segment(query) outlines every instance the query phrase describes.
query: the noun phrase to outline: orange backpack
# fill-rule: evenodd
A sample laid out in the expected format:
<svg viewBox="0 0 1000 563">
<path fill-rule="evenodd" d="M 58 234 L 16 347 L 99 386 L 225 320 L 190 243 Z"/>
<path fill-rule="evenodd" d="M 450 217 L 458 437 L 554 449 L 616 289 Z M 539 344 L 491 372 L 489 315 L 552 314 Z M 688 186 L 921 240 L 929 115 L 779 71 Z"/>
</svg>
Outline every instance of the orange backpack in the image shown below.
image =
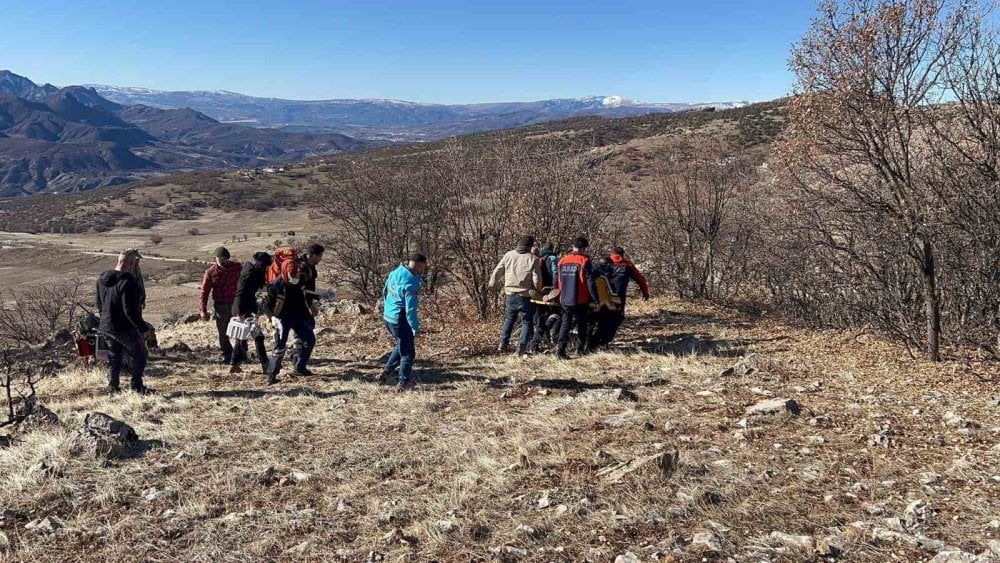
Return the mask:
<svg viewBox="0 0 1000 563">
<path fill-rule="evenodd" d="M 268 268 L 265 275 L 265 280 L 267 284 L 271 284 L 277 279 L 281 277 L 282 266 L 287 262 L 293 262 L 298 259 L 294 248 L 290 247 L 277 248 L 274 253 L 271 265 Z"/>
</svg>

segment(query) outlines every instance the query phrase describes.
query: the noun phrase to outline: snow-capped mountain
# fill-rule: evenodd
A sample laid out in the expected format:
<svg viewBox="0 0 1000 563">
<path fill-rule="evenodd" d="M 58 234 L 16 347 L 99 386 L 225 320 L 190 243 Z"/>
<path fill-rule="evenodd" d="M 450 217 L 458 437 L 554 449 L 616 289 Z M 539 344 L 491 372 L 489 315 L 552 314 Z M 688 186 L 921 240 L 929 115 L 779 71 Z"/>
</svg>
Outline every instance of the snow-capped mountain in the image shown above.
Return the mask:
<svg viewBox="0 0 1000 563">
<path fill-rule="evenodd" d="M 521 102 L 470 104 L 429 104 L 387 99 L 339 99 L 304 101 L 249 96 L 227 91 L 159 91 L 146 88 L 91 85 L 103 97 L 124 105 L 138 104 L 167 109 L 190 107 L 222 122 L 306 132 L 335 132 L 371 140 L 410 141 L 430 140 L 488 130 L 514 127 L 584 115 L 597 115 L 619 117 L 714 107 L 721 109 L 743 106 L 748 102 L 699 103 L 642 103 L 617 95 Z"/>
</svg>

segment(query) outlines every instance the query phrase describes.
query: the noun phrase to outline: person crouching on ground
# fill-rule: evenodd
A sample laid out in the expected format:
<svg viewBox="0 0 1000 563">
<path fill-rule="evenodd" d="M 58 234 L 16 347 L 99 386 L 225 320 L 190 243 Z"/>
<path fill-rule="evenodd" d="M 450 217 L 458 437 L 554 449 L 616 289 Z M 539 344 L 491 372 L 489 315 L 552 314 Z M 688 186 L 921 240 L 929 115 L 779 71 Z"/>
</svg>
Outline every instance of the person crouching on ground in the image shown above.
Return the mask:
<svg viewBox="0 0 1000 563">
<path fill-rule="evenodd" d="M 247 262 L 242 265 L 232 309 L 232 315 L 242 321 L 251 316 L 255 316 L 260 313 L 257 300 L 257 293 L 266 285 L 265 274 L 272 261 L 271 256 L 265 252 L 258 252 L 253 255 L 252 260 Z M 264 335 L 261 333 L 256 336 L 254 341 L 258 360 L 265 375 L 268 371 L 268 359 Z M 241 373 L 240 362 L 247 358 L 248 344 L 247 340 L 236 343 L 240 350 L 233 354 L 231 373 Z"/>
<path fill-rule="evenodd" d="M 131 359 L 131 389 L 138 394 L 149 394 L 153 391 L 145 386 L 143 380 L 148 354 L 144 339 L 150 327 L 142 317 L 140 286 L 131 272 L 137 267 L 141 255 L 135 250 L 129 250 L 119 255 L 116 269 L 103 272 L 99 277 L 96 287 L 96 305 L 100 315 L 99 329 L 109 340 L 108 391 L 113 394 L 120 392 L 120 378 L 125 352 Z"/>
<path fill-rule="evenodd" d="M 384 311 L 383 318 L 387 329 L 396 341 L 395 346 L 390 353 L 382 373 L 377 378 L 379 382 L 384 382 L 390 374 L 398 369 L 399 375 L 398 392 L 412 389 L 415 383 L 412 377 L 412 367 L 415 360 L 415 338 L 420 332 L 420 323 L 418 314 L 419 304 L 419 294 L 422 284 L 421 278 L 427 271 L 427 258 L 421 254 L 415 254 L 410 257 L 408 263 L 398 266 L 388 277 L 383 290 Z"/>
<path fill-rule="evenodd" d="M 268 384 L 275 384 L 292 330 L 302 340 L 303 346 L 296 358 L 293 375 L 302 376 L 311 375 L 307 367 L 316 339 L 310 320 L 311 316 L 303 289 L 298 266 L 295 261 L 288 261 L 282 267 L 281 276 L 268 287 L 269 299 L 275 335 L 275 342 L 268 369 Z"/>
<path fill-rule="evenodd" d="M 241 271 L 241 267 L 239 263 L 230 260 L 230 252 L 224 247 L 219 247 L 214 252 L 214 262 L 204 273 L 200 294 L 200 315 L 202 320 L 207 321 L 214 316 L 218 337 L 219 345 L 223 355 L 222 363 L 227 366 L 233 361 L 234 347 L 227 334 L 228 325 L 232 315 L 233 303 L 236 297 L 238 283 Z M 210 294 L 213 301 L 213 313 L 209 314 L 207 306 Z M 241 346 L 236 353 L 242 352 Z"/>
<path fill-rule="evenodd" d="M 531 236 L 523 236 L 520 241 L 517 248 L 506 253 L 492 272 L 488 287 L 495 287 L 502 276 L 504 281 L 505 307 L 505 318 L 501 331 L 498 349 L 501 353 L 509 352 L 509 343 L 514 326 L 520 316 L 521 328 L 517 352 L 521 356 L 529 351 L 529 343 L 533 340 L 535 308 L 530 295 L 534 291 L 542 291 L 542 282 L 539 258 L 530 252 L 536 240 Z"/>
</svg>

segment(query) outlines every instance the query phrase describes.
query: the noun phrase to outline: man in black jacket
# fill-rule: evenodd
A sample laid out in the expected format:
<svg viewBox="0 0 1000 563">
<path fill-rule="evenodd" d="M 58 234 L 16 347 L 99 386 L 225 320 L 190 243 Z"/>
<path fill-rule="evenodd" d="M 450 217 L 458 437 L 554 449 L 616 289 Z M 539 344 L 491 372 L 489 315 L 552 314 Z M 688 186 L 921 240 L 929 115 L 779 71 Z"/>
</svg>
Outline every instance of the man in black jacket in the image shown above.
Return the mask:
<svg viewBox="0 0 1000 563">
<path fill-rule="evenodd" d="M 125 352 L 130 356 L 132 368 L 131 389 L 139 394 L 148 394 L 153 392 L 143 384 L 143 377 L 148 355 L 144 338 L 150 327 L 142 317 L 140 285 L 132 273 L 138 266 L 140 255 L 136 250 L 130 249 L 119 255 L 116 269 L 104 272 L 99 276 L 96 288 L 96 305 L 100 313 L 100 321 L 99 330 L 109 339 L 109 355 L 108 378 L 109 391 L 113 394 L 120 392 L 120 374 Z"/>
<path fill-rule="evenodd" d="M 267 252 L 258 252 L 253 255 L 252 260 L 243 264 L 237 286 L 236 298 L 233 303 L 232 315 L 242 321 L 251 316 L 257 316 L 259 312 L 258 308 L 257 293 L 266 285 L 265 278 L 265 272 L 273 260 Z M 255 338 L 255 346 L 258 360 L 262 366 L 262 370 L 266 375 L 268 366 L 268 359 L 263 332 Z M 241 361 L 247 357 L 248 341 L 239 341 L 239 351 L 233 355 L 230 373 L 240 373 L 242 370 L 240 366 Z"/>
</svg>

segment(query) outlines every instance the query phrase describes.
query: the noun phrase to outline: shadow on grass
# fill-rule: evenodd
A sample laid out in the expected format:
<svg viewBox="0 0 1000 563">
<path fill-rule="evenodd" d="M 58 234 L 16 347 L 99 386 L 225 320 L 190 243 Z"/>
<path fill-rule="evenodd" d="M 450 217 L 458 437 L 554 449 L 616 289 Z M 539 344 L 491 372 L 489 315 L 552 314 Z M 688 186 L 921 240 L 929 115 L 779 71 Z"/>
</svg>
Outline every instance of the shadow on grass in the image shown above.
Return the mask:
<svg viewBox="0 0 1000 563">
<path fill-rule="evenodd" d="M 135 459 L 141 457 L 150 450 L 166 447 L 166 443 L 160 440 L 155 439 L 151 440 L 142 440 L 140 439 L 133 443 L 118 459 L 128 460 L 129 459 Z"/>
<path fill-rule="evenodd" d="M 679 333 L 656 339 L 634 340 L 622 342 L 619 349 L 623 352 L 637 352 L 662 355 L 679 356 L 706 355 L 727 358 L 735 358 L 742 357 L 750 353 L 753 346 L 764 343 L 787 340 L 787 337 L 780 337 L 764 339 L 714 339 L 711 335 L 698 333 Z"/>
<path fill-rule="evenodd" d="M 488 383 L 491 379 L 485 376 L 471 374 L 458 370 L 456 366 L 435 362 L 431 360 L 422 361 L 418 358 L 413 369 L 413 377 L 418 384 L 444 386 L 468 382 L 481 382 Z M 324 377 L 324 381 L 348 381 L 373 384 L 380 384 L 375 377 L 382 372 L 382 363 L 373 364 L 371 370 L 362 371 L 353 368 L 341 375 L 336 376 Z M 389 377 L 386 384 L 395 384 L 398 379 L 397 374 L 393 373 Z"/>
<path fill-rule="evenodd" d="M 289 389 L 271 388 L 259 390 L 254 389 L 240 390 L 180 391 L 164 395 L 167 399 L 182 398 L 195 398 L 199 397 L 206 398 L 229 399 L 258 399 L 268 397 L 310 397 L 325 399 L 348 395 L 354 395 L 355 391 L 343 390 L 328 392 L 318 391 L 303 387 L 297 387 Z"/>
</svg>

